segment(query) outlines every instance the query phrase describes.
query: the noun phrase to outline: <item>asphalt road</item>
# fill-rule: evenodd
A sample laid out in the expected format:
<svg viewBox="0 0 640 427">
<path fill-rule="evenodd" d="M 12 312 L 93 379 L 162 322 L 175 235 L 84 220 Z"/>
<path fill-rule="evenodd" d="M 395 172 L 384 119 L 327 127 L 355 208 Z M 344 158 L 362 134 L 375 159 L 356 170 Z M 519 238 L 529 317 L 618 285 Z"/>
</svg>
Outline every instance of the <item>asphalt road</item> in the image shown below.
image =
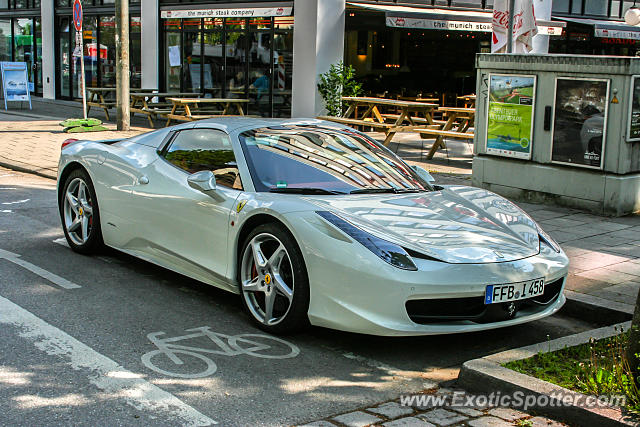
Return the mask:
<svg viewBox="0 0 640 427">
<path fill-rule="evenodd" d="M 273 340 L 252 326 L 242 310 L 238 297 L 112 250 L 94 258 L 75 254 L 64 244 L 56 206 L 54 181 L 0 168 L 0 402 L 0 424 L 19 425 L 142 425 L 153 424 L 173 425 L 218 423 L 222 425 L 278 425 L 302 423 L 394 398 L 402 394 L 422 390 L 434 381 L 452 378 L 462 361 L 588 329 L 594 325 L 559 315 L 531 324 L 482 333 L 418 338 L 379 338 L 313 328 L 305 334 Z M 175 353 L 178 364 L 159 351 L 147 334 L 165 332 L 157 338 L 186 337 L 171 344 L 186 346 Z"/>
</svg>

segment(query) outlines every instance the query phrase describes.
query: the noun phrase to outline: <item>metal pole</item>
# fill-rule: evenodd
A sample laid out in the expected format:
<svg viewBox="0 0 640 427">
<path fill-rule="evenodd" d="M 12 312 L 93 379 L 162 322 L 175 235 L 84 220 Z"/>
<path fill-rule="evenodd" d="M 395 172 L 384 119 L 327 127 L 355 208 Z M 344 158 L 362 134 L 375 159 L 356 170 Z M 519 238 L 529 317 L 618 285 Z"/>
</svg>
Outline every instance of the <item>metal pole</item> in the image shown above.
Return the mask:
<svg viewBox="0 0 640 427">
<path fill-rule="evenodd" d="M 514 18 L 515 0 L 509 0 L 508 9 L 508 17 L 507 40 L 507 53 L 513 53 L 513 36 Z"/>
<path fill-rule="evenodd" d="M 83 38 L 83 34 L 81 30 L 80 35 L 77 39 L 79 42 L 80 52 L 81 54 L 79 60 L 80 60 L 81 76 L 80 80 L 83 105 L 83 117 L 86 121 L 87 117 L 87 111 L 86 88 L 86 79 L 85 70 L 84 55 Z"/>
<path fill-rule="evenodd" d="M 129 88 L 130 84 L 129 37 L 129 0 L 116 0 L 116 97 L 117 119 L 117 130 L 122 131 L 128 131 L 130 128 L 130 92 Z"/>
</svg>

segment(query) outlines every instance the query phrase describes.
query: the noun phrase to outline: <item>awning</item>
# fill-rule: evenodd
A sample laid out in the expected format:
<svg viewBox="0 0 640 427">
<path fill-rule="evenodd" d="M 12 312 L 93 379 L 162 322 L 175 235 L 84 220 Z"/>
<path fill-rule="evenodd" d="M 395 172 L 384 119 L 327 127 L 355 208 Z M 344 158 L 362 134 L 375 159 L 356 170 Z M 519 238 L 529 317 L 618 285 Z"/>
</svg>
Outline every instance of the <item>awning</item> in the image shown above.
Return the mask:
<svg viewBox="0 0 640 427">
<path fill-rule="evenodd" d="M 479 11 L 433 8 L 362 3 L 356 2 L 347 2 L 348 6 L 361 9 L 377 11 L 385 13 L 387 27 L 462 31 L 469 31 L 492 32 L 492 11 Z M 561 35 L 562 28 L 567 25 L 563 22 L 537 20 L 539 34 L 554 35 Z"/>
<path fill-rule="evenodd" d="M 594 36 L 600 38 L 612 38 L 636 40 L 640 40 L 640 28 L 635 26 L 628 25 L 622 22 L 612 21 L 605 21 L 588 19 L 576 18 L 554 17 L 554 19 L 590 26 L 594 28 Z"/>
<path fill-rule="evenodd" d="M 293 1 L 284 1 L 282 2 L 248 3 L 239 3 L 204 5 L 199 4 L 171 6 L 161 7 L 161 18 L 169 19 L 180 18 L 225 18 L 229 17 L 240 18 L 263 17 L 292 16 L 293 12 Z"/>
</svg>

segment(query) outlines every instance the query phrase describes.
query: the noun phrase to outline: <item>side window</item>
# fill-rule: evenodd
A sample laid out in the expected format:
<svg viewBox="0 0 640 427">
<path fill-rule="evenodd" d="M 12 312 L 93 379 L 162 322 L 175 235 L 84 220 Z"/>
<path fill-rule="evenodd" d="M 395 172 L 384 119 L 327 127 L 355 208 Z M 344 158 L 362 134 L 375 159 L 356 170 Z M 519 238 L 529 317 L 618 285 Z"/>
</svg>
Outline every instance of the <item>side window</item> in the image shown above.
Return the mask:
<svg viewBox="0 0 640 427">
<path fill-rule="evenodd" d="M 236 161 L 229 137 L 223 132 L 211 129 L 190 129 L 179 132 L 163 155 L 167 161 L 190 174 L 205 170 L 211 170 L 216 177 L 216 184 L 239 190 L 243 189 Z"/>
</svg>

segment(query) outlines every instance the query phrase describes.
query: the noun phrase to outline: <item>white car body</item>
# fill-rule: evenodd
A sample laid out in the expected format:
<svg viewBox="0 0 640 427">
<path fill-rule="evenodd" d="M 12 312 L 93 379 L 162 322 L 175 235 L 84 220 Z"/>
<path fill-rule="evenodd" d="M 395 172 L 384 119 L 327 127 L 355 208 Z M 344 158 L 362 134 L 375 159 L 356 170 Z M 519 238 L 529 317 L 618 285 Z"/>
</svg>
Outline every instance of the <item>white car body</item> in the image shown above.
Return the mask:
<svg viewBox="0 0 640 427">
<path fill-rule="evenodd" d="M 472 331 L 502 327 L 536 320 L 556 313 L 565 302 L 563 291 L 568 269 L 568 260 L 564 253 L 540 242 L 538 228 L 534 221 L 508 200 L 480 188 L 452 186 L 417 194 L 313 195 L 282 194 L 256 191 L 238 138 L 239 134 L 249 129 L 275 125 L 273 120 L 251 119 L 223 119 L 194 122 L 156 131 L 115 143 L 80 141 L 69 145 L 62 150 L 59 167 L 59 192 L 69 165 L 79 164 L 89 173 L 99 203 L 103 238 L 106 245 L 161 266 L 237 294 L 238 252 L 245 226 L 258 223 L 268 216 L 284 224 L 295 238 L 303 255 L 309 277 L 310 297 L 308 315 L 311 324 L 340 330 L 377 335 L 423 335 Z M 171 132 L 189 128 L 213 128 L 227 133 L 233 142 L 233 148 L 244 187 L 243 191 L 219 186 L 215 198 L 189 187 L 186 173 L 160 159 L 157 152 Z M 557 287 L 557 295 L 549 302 L 520 309 L 513 318 L 497 321 L 478 321 L 443 317 L 434 321 L 415 321 L 409 313 L 406 302 L 426 300 L 425 304 L 446 299 L 477 303 L 483 299 L 487 285 L 522 282 L 543 277 L 548 288 Z M 323 219 L 316 211 L 330 211 L 368 233 L 412 251 L 417 271 L 402 270 L 387 263 Z M 343 127 L 316 120 L 278 120 L 277 125 L 304 124 Z"/>
</svg>

